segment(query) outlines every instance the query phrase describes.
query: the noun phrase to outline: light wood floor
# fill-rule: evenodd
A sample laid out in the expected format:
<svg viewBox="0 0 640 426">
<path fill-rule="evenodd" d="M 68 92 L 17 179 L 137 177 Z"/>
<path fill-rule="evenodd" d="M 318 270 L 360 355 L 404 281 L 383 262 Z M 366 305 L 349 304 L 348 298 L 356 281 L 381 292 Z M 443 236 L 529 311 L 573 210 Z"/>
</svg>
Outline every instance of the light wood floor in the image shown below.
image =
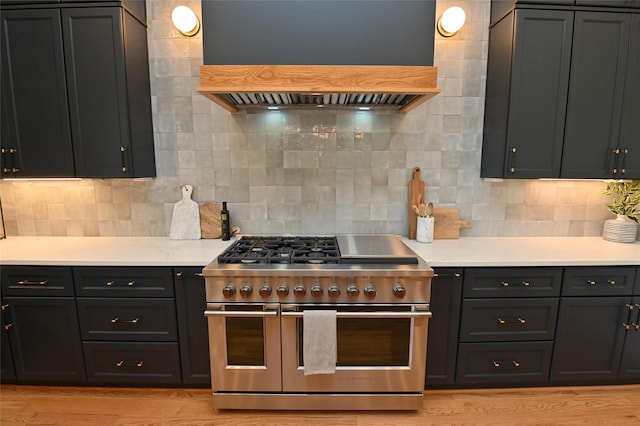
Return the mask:
<svg viewBox="0 0 640 426">
<path fill-rule="evenodd" d="M 276 425 L 307 426 L 477 425 L 640 425 L 640 385 L 617 386 L 439 391 L 426 391 L 423 409 L 417 412 L 326 412 L 216 411 L 213 406 L 209 389 L 148 389 L 20 386 L 2 385 L 0 389 L 0 421 L 2 425 L 176 425 L 272 426 Z"/>
</svg>

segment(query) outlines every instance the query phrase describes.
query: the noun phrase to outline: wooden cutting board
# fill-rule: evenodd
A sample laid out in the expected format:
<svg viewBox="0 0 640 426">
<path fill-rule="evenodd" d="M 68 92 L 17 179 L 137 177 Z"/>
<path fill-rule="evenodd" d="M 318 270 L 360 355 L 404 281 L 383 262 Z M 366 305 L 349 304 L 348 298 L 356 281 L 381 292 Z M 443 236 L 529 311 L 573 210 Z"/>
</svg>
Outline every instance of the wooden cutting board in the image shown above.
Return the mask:
<svg viewBox="0 0 640 426">
<path fill-rule="evenodd" d="M 434 208 L 433 212 L 434 220 L 434 239 L 458 239 L 460 236 L 460 228 L 472 228 L 472 222 L 467 220 L 459 220 L 459 210 L 454 208 Z"/>
<path fill-rule="evenodd" d="M 416 239 L 417 223 L 417 215 L 412 207 L 415 205 L 423 204 L 425 195 L 425 184 L 420 178 L 420 167 L 414 167 L 412 174 L 412 179 L 409 183 L 408 204 L 408 221 L 409 225 L 408 230 L 408 239 Z"/>
<path fill-rule="evenodd" d="M 221 216 L 222 204 L 215 202 L 208 202 L 200 205 L 200 219 L 201 237 L 204 239 L 214 239 L 221 238 L 222 233 L 221 230 Z"/>
</svg>

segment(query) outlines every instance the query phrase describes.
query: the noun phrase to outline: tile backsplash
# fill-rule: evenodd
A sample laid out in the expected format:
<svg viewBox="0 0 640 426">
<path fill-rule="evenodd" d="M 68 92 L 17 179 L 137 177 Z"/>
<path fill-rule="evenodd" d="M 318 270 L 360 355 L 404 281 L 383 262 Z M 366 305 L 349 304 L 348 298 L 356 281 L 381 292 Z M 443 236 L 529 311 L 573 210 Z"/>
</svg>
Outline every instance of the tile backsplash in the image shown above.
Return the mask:
<svg viewBox="0 0 640 426">
<path fill-rule="evenodd" d="M 407 235 L 407 189 L 413 167 L 420 167 L 426 186 L 426 199 L 441 207 L 458 207 L 462 218 L 472 220 L 474 228 L 462 231 L 462 236 L 600 236 L 604 220 L 613 217 L 606 208 L 607 199 L 599 193 L 606 184 L 595 181 L 548 181 L 526 180 L 488 181 L 479 178 L 490 0 L 437 1 L 437 16 L 450 5 L 460 5 L 467 11 L 467 22 L 461 32 L 448 40 L 436 35 L 434 63 L 439 69 L 439 85 L 444 91 L 406 115 L 389 112 L 359 112 L 343 110 L 291 110 L 230 114 L 195 92 L 202 58 L 202 33 L 188 39 L 170 25 L 170 12 L 177 4 L 187 4 L 199 15 L 200 1 L 147 0 L 151 85 L 157 169 L 157 179 L 89 179 L 65 181 L 0 181 L 0 192 L 7 236 L 168 236 L 173 206 L 181 197 L 180 184 L 192 184 L 196 202 L 228 201 L 233 226 L 239 226 L 243 233 L 390 233 Z"/>
</svg>

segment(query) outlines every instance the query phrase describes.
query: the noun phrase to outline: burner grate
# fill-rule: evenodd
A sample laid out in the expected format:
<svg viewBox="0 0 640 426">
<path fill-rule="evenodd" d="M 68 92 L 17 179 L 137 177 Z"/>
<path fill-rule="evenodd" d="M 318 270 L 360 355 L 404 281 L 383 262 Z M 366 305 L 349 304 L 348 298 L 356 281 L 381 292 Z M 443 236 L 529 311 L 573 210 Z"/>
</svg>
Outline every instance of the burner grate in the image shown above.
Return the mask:
<svg viewBox="0 0 640 426">
<path fill-rule="evenodd" d="M 218 263 L 223 264 L 335 264 L 342 263 L 336 237 L 265 237 L 245 236 L 234 243 L 218 257 Z"/>
</svg>

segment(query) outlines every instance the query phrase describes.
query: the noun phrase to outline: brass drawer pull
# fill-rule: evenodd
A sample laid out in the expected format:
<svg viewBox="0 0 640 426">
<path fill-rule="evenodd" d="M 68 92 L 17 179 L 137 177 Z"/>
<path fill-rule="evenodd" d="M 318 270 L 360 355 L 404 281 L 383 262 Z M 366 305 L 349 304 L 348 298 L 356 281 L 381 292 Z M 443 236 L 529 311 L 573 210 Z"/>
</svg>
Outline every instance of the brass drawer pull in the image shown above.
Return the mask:
<svg viewBox="0 0 640 426">
<path fill-rule="evenodd" d="M 22 281 L 18 281 L 17 284 L 22 285 L 46 285 L 48 284 L 48 280 L 35 281 L 33 280 L 20 280 Z"/>
<path fill-rule="evenodd" d="M 188 276 L 203 277 L 203 274 L 201 273 L 197 273 L 189 274 L 181 272 L 177 272 L 176 275 L 177 277 Z M 434 273 L 434 277 L 439 275 L 435 274 Z"/>
<path fill-rule="evenodd" d="M 7 331 L 14 325 L 11 323 L 7 324 L 4 327 L 5 330 Z"/>
<path fill-rule="evenodd" d="M 111 322 L 113 324 L 120 322 L 122 323 L 137 324 L 141 321 L 140 320 L 139 318 L 135 318 L 131 320 L 120 320 L 119 317 L 118 317 L 111 319 L 110 323 Z"/>
<path fill-rule="evenodd" d="M 498 324 L 503 325 L 505 325 L 509 323 L 514 324 L 519 324 L 523 325 L 526 324 L 526 319 L 524 319 L 520 317 L 516 318 L 518 319 L 512 320 L 505 320 L 501 318 L 498 318 L 497 320 Z"/>
<path fill-rule="evenodd" d="M 7 309 L 7 307 L 8 309 L 10 305 L 8 304 L 2 304 L 1 306 L 1 310 L 3 311 Z"/>
<path fill-rule="evenodd" d="M 116 363 L 116 367 L 127 367 L 127 366 L 124 360 L 121 360 Z M 135 363 L 135 366 L 139 368 L 143 367 L 143 361 L 140 361 Z"/>
<path fill-rule="evenodd" d="M 106 282 L 106 286 L 113 286 L 117 283 L 113 280 Z M 127 286 L 131 286 L 130 287 L 135 286 L 135 280 L 133 280 L 128 282 L 127 281 Z"/>
<path fill-rule="evenodd" d="M 502 287 L 509 287 L 512 285 L 507 281 L 502 281 L 501 284 Z M 530 282 L 526 281 L 522 281 L 520 284 L 524 287 L 528 287 L 531 285 Z"/>
</svg>

